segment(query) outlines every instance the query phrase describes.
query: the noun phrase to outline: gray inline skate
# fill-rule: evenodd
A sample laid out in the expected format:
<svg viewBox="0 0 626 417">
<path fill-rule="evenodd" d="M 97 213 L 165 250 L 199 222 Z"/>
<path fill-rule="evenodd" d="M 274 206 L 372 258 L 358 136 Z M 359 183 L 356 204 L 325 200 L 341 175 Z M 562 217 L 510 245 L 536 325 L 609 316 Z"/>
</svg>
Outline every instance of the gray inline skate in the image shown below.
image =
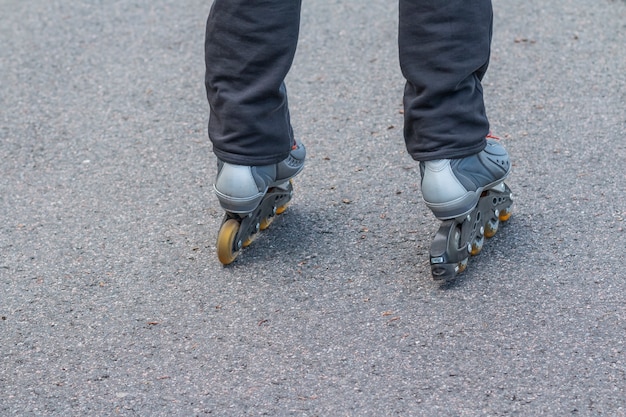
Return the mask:
<svg viewBox="0 0 626 417">
<path fill-rule="evenodd" d="M 288 203 L 291 199 L 293 191 L 292 179 L 303 169 L 306 152 L 304 145 L 296 143 L 286 159 L 276 164 L 261 166 L 245 166 L 226 163 L 218 160 L 218 171 L 214 188 L 215 192 L 222 207 L 226 212 L 219 231 L 217 241 L 217 255 L 220 262 L 225 265 L 232 263 L 238 255 L 241 249 L 251 244 L 261 230 L 265 230 L 274 220 L 275 216 L 284 212 Z"/>
<path fill-rule="evenodd" d="M 476 155 L 459 159 L 428 161 L 420 163 L 422 193 L 424 201 L 438 219 L 443 220 L 432 242 L 430 250 L 430 262 L 432 275 L 435 280 L 451 280 L 466 269 L 469 257 L 479 254 L 483 247 L 486 238 L 491 238 L 496 234 L 500 222 L 505 222 L 510 218 L 512 201 L 511 190 L 504 182 L 510 172 L 511 167 L 507 152 L 499 142 L 490 137 L 484 150 Z"/>
</svg>

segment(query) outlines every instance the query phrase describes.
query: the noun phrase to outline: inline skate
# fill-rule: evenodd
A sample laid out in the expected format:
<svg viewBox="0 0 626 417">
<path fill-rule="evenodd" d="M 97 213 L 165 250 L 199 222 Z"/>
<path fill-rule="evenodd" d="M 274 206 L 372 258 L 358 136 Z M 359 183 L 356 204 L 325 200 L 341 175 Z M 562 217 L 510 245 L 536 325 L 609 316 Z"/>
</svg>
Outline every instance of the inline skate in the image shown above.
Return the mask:
<svg viewBox="0 0 626 417">
<path fill-rule="evenodd" d="M 303 169 L 306 152 L 304 145 L 300 143 L 296 143 L 285 160 L 273 165 L 257 166 L 246 166 L 230 164 L 218 160 L 218 171 L 214 188 L 215 192 L 222 207 L 226 211 L 217 237 L 217 255 L 220 262 L 225 265 L 232 263 L 239 254 L 241 249 L 250 245 L 256 238 L 259 232 L 268 228 L 276 216 L 283 213 L 292 197 L 293 191 L 292 179 Z"/>
<path fill-rule="evenodd" d="M 465 158 L 420 162 L 422 194 L 425 203 L 442 222 L 431 244 L 430 253 L 430 262 L 433 279 L 449 281 L 467 268 L 469 257 L 478 255 L 482 249 L 486 239 L 495 235 L 501 222 L 507 221 L 511 217 L 512 194 L 510 189 L 504 182 L 511 170 L 508 154 L 504 148 L 494 137 L 489 136 L 486 147 L 481 153 Z"/>
</svg>

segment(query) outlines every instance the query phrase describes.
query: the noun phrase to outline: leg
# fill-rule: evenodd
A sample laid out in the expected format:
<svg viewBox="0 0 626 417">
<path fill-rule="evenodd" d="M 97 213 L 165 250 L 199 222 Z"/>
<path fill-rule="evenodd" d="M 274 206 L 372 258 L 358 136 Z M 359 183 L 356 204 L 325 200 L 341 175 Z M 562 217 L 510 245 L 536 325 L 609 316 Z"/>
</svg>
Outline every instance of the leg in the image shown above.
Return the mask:
<svg viewBox="0 0 626 417">
<path fill-rule="evenodd" d="M 485 146 L 485 137 L 489 130 L 483 99 L 481 81 L 489 62 L 492 25 L 492 15 L 491 0 L 453 0 L 447 1 L 425 0 L 400 0 L 399 49 L 401 69 L 407 81 L 404 100 L 405 112 L 405 138 L 408 152 L 417 161 L 447 158 L 459 158 L 480 152 Z"/>
<path fill-rule="evenodd" d="M 213 143 L 215 155 L 222 161 L 234 164 L 249 165 L 267 165 L 276 163 L 287 158 L 294 141 L 289 115 L 284 79 L 292 63 L 296 48 L 299 29 L 300 0 L 215 0 L 207 22 L 205 49 L 206 71 L 205 85 L 210 106 L 209 135 Z"/>
<path fill-rule="evenodd" d="M 291 66 L 296 48 L 299 28 L 300 0 L 215 0 L 207 22 L 205 50 L 207 95 L 210 106 L 209 133 L 218 162 L 218 172 L 214 187 L 217 198 L 226 212 L 218 235 L 217 252 L 219 260 L 225 265 L 233 262 L 242 248 L 248 246 L 255 238 L 258 232 L 268 227 L 275 215 L 281 213 L 293 195 L 290 179 L 302 170 L 306 153 L 303 145 L 295 141 L 290 122 L 284 79 Z"/>
<path fill-rule="evenodd" d="M 427 205 L 437 217 L 443 221 L 431 244 L 430 257 L 432 276 L 438 280 L 450 280 L 466 268 L 469 257 L 480 252 L 486 238 L 492 237 L 496 232 L 499 222 L 508 220 L 512 202 L 510 190 L 503 182 L 510 172 L 510 161 L 506 151 L 498 141 L 486 140 L 489 129 L 483 98 L 481 82 L 489 62 L 492 21 L 491 0 L 453 0 L 446 2 L 431 0 L 400 0 L 400 25 L 399 42 L 401 67 L 407 81 L 405 91 L 405 138 L 408 151 L 414 159 L 420 161 L 422 195 Z"/>
<path fill-rule="evenodd" d="M 454 0 L 443 2 L 432 0 L 400 0 L 399 48 L 402 70 L 407 80 L 405 92 L 405 137 L 408 151 L 414 159 L 421 161 L 422 193 L 427 205 L 439 219 L 447 219 L 464 216 L 472 210 L 484 190 L 497 185 L 508 175 L 510 168 L 508 154 L 498 142 L 485 140 L 489 130 L 489 124 L 486 116 L 481 83 L 489 62 L 493 18 L 491 0 Z"/>
</svg>

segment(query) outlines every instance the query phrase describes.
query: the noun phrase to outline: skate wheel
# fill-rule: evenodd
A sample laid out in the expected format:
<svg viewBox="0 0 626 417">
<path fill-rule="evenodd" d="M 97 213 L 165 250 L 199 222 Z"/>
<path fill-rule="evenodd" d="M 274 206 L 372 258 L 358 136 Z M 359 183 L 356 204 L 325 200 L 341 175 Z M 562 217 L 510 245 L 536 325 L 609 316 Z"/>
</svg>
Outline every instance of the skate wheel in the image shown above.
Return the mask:
<svg viewBox="0 0 626 417">
<path fill-rule="evenodd" d="M 266 230 L 273 222 L 275 218 L 275 216 L 271 216 L 263 219 L 260 223 L 260 230 Z"/>
<path fill-rule="evenodd" d="M 461 273 L 465 271 L 467 267 L 468 263 L 468 258 L 466 258 L 464 259 L 458 263 L 457 268 L 457 273 Z"/>
<path fill-rule="evenodd" d="M 283 214 L 286 210 L 288 206 L 288 204 L 284 204 L 286 205 L 281 206 L 276 209 L 276 214 L 278 215 Z"/>
<path fill-rule="evenodd" d="M 485 226 L 485 237 L 490 238 L 492 238 L 497 232 L 499 224 L 499 220 L 494 220 L 492 219 L 487 222 Z"/>
<path fill-rule="evenodd" d="M 500 212 L 499 216 L 499 220 L 502 222 L 505 222 L 509 220 L 512 214 L 511 207 L 504 209 Z"/>
<path fill-rule="evenodd" d="M 222 225 L 218 234 L 217 245 L 217 255 L 219 260 L 222 264 L 227 265 L 233 262 L 239 254 L 239 250 L 235 248 L 235 239 L 239 230 L 240 226 L 239 222 L 234 219 L 229 219 Z"/>
<path fill-rule="evenodd" d="M 473 257 L 474 256 L 478 255 L 481 251 L 483 247 L 484 243 L 484 236 L 480 236 L 480 238 L 476 239 L 472 244 L 471 246 L 470 253 Z"/>
<path fill-rule="evenodd" d="M 242 247 L 246 248 L 247 247 L 251 245 L 256 239 L 258 235 L 258 233 L 254 233 L 247 239 L 243 242 Z"/>
<path fill-rule="evenodd" d="M 289 201 L 283 205 L 279 207 L 275 210 L 275 214 L 279 215 L 284 213 L 288 207 Z M 294 181 L 293 178 L 289 180 L 289 187 L 293 190 Z M 291 195 L 292 191 L 290 191 L 290 197 L 291 199 Z"/>
</svg>

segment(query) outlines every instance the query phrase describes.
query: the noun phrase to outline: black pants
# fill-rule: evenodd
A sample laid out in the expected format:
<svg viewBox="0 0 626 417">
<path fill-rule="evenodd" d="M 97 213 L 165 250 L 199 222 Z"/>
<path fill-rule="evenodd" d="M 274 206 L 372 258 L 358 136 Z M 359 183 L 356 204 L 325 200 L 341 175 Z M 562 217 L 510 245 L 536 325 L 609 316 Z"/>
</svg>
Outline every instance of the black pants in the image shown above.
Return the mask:
<svg viewBox="0 0 626 417">
<path fill-rule="evenodd" d="M 301 0 L 215 0 L 208 18 L 205 47 L 207 94 L 210 106 L 209 133 L 217 157 L 226 162 L 245 165 L 262 165 L 275 163 L 286 157 L 294 140 L 290 119 L 284 79 L 293 61 L 299 32 Z M 458 158 L 481 152 L 490 127 L 485 112 L 481 82 L 489 62 L 492 25 L 492 0 L 399 0 L 399 55 L 402 72 L 407 81 L 404 94 L 405 120 L 404 134 L 408 152 L 416 160 Z"/>
</svg>

